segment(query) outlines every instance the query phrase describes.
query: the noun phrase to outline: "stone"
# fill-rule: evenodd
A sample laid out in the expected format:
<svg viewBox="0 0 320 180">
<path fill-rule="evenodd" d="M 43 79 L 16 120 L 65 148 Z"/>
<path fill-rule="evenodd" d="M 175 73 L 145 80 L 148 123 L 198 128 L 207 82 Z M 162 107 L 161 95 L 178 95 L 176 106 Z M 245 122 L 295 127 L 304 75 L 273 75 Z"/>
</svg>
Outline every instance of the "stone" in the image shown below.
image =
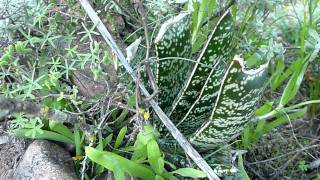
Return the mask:
<svg viewBox="0 0 320 180">
<path fill-rule="evenodd" d="M 79 93 L 81 95 L 85 97 L 93 97 L 97 95 L 105 93 L 107 90 L 107 85 L 103 83 L 103 80 L 101 80 L 95 81 L 92 73 L 89 68 L 84 70 L 80 70 L 74 71 L 71 77 L 72 82 L 78 87 Z"/>
<path fill-rule="evenodd" d="M 26 139 L 22 138 L 18 138 L 8 134 L 4 133 L 0 133 L 0 180 L 7 180 L 12 179 L 12 176 L 20 158 L 23 154 L 29 142 Z"/>
<path fill-rule="evenodd" d="M 26 180 L 34 180 L 38 179 L 51 180 L 62 180 L 60 179 L 69 180 L 74 180 L 78 179 L 70 154 L 61 147 L 51 142 L 44 140 L 36 140 L 30 144 L 14 172 L 13 179 Z"/>
</svg>

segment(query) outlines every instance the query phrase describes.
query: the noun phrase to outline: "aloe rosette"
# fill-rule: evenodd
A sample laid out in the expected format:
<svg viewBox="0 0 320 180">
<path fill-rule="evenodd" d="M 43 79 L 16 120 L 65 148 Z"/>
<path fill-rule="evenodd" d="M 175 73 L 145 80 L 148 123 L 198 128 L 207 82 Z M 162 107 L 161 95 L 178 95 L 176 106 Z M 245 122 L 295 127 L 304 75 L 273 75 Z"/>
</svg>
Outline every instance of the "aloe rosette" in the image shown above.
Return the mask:
<svg viewBox="0 0 320 180">
<path fill-rule="evenodd" d="M 195 147 L 200 150 L 211 150 L 227 143 L 238 136 L 246 126 L 254 114 L 257 107 L 267 81 L 267 71 L 268 63 L 263 65 L 256 69 L 246 69 L 244 60 L 238 55 L 233 56 L 232 51 L 232 47 L 234 31 L 234 20 L 229 9 L 220 18 L 216 26 L 210 34 L 199 56 L 196 60 L 190 60 L 192 47 L 189 15 L 186 13 L 182 13 L 177 16 L 170 19 L 163 24 L 155 41 L 157 53 L 159 59 L 156 68 L 156 79 L 160 90 L 158 98 L 159 105 L 167 114 L 180 131 L 184 134 Z"/>
</svg>

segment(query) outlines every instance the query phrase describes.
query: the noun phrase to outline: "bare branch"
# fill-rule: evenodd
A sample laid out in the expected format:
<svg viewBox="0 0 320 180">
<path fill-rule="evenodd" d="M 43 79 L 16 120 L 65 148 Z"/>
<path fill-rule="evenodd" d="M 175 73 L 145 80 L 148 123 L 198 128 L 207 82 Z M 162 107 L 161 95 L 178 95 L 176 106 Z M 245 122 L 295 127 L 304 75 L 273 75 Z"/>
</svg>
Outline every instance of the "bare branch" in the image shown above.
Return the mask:
<svg viewBox="0 0 320 180">
<path fill-rule="evenodd" d="M 154 91 L 149 98 L 146 99 L 146 101 L 148 101 L 153 98 L 158 94 L 159 90 L 159 89 L 156 83 L 155 82 L 155 76 L 154 76 L 150 66 L 149 60 L 150 50 L 150 45 L 149 38 L 148 33 L 149 35 L 147 24 L 147 16 L 143 5 L 141 1 L 140 0 L 136 0 L 137 6 L 138 6 L 137 9 L 138 13 L 140 13 L 143 26 L 145 35 L 146 43 L 146 52 L 145 63 L 145 67 L 151 86 Z"/>
<path fill-rule="evenodd" d="M 175 126 L 172 122 L 152 98 L 149 102 L 152 107 L 161 120 L 172 135 L 178 142 L 183 149 L 198 166 L 201 170 L 205 172 L 207 176 L 210 180 L 215 180 L 219 179 L 212 169 L 196 150 L 192 146 Z M 112 49 L 117 56 L 120 61 L 127 71 L 132 77 L 134 81 L 137 81 L 137 76 L 126 60 L 125 57 L 116 44 L 111 35 L 103 24 L 101 20 L 96 13 L 87 0 L 79 0 L 82 6 L 86 12 L 97 28 L 108 44 Z M 140 88 L 142 93 L 148 98 L 150 95 L 143 84 L 139 83 Z"/>
<path fill-rule="evenodd" d="M 48 107 L 36 104 L 31 102 L 19 100 L 11 98 L 8 98 L 0 97 L 0 118 L 16 113 L 24 113 L 31 116 L 45 118 L 51 120 L 69 123 L 73 123 L 72 124 L 81 122 L 80 121 L 80 117 L 75 115 L 56 110 L 52 109 L 49 109 Z"/>
</svg>

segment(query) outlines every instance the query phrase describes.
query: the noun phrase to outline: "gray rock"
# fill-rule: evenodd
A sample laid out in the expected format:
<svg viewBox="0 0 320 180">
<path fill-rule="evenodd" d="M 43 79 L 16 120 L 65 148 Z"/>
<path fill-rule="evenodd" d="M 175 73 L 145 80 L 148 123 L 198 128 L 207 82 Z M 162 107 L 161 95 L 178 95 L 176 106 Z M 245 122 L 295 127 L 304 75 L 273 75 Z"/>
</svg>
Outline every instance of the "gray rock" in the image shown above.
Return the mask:
<svg viewBox="0 0 320 180">
<path fill-rule="evenodd" d="M 31 143 L 27 149 L 13 175 L 13 179 L 26 180 L 74 180 L 78 179 L 77 175 L 76 175 L 73 163 L 70 155 L 64 149 L 57 145 L 53 143 L 43 140 L 36 140 L 32 143 Z"/>
<path fill-rule="evenodd" d="M 28 141 L 26 139 L 22 138 L 18 138 L 5 133 L 1 134 L 0 132 L 0 180 L 7 180 L 12 179 L 12 176 L 20 158 L 23 154 L 25 150 L 28 145 Z"/>
</svg>

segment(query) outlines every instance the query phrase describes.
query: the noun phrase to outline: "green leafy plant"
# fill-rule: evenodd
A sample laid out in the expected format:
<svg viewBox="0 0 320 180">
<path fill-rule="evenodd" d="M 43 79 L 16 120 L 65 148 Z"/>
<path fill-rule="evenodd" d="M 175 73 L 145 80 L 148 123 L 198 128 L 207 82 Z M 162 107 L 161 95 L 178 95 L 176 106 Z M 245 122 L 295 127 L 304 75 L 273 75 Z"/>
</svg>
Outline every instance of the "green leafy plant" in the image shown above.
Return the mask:
<svg viewBox="0 0 320 180">
<path fill-rule="evenodd" d="M 184 12 L 164 23 L 155 39 L 155 46 L 158 59 L 151 63 L 160 90 L 157 99 L 160 106 L 187 138 L 219 175 L 234 173 L 235 169 L 230 164 L 235 165 L 239 172 L 235 176 L 241 179 L 248 179 L 252 174 L 245 169 L 247 161 L 252 161 L 251 157 L 237 154 L 231 158 L 230 149 L 245 148 L 251 153 L 260 148 L 259 140 L 266 144 L 263 136 L 271 132 L 283 135 L 277 128 L 283 124 L 300 119 L 306 120 L 304 114 L 309 111 L 311 119 L 316 119 L 320 94 L 319 57 L 319 0 L 290 1 L 278 0 L 263 1 L 247 0 L 239 0 L 231 6 L 232 11 L 219 16 L 215 12 L 219 11 L 227 1 L 204 0 L 148 0 L 142 1 L 147 13 L 146 20 L 151 42 L 160 22 L 178 9 L 187 9 L 192 13 Z M 61 10 L 58 2 L 50 0 L 48 4 L 41 1 L 35 3 L 31 0 L 23 4 L 17 4 L 16 9 L 22 7 L 21 11 L 11 11 L 11 2 L 5 12 L 0 14 L 0 37 L 3 47 L 0 51 L 0 92 L 1 96 L 23 99 L 57 110 L 78 114 L 85 119 L 81 124 L 63 124 L 21 114 L 16 114 L 9 117 L 9 127 L 16 136 L 37 139 L 46 139 L 67 144 L 74 149 L 71 151 L 79 177 L 86 179 L 96 178 L 108 171 L 112 172 L 116 179 L 123 179 L 127 176 L 143 179 L 160 179 L 205 178 L 205 173 L 191 167 L 195 165 L 184 157 L 184 153 L 157 119 L 153 118 L 161 135 L 151 126 L 146 126 L 134 139 L 136 127 L 129 123 L 134 112 L 138 111 L 140 118 L 149 119 L 149 111 L 134 108 L 137 104 L 144 107 L 147 101 L 136 102 L 136 94 L 131 87 L 135 84 L 119 66 L 117 87 L 110 86 L 106 94 L 90 97 L 84 97 L 72 80 L 73 73 L 87 68 L 92 73 L 94 81 L 108 75 L 109 71 L 101 68 L 116 60 L 98 37 L 96 26 L 79 17 L 79 7 L 74 0 L 68 0 Z M 128 8 L 129 13 L 125 10 L 132 5 L 130 1 L 114 1 L 94 0 L 92 3 L 105 24 L 111 25 L 117 38 L 128 37 L 123 43 L 131 42 L 143 35 L 138 18 L 134 8 Z M 137 53 L 131 62 L 131 66 L 140 70 L 141 61 L 145 56 L 144 38 L 142 37 Z M 105 22 L 117 11 L 125 21 L 126 31 L 118 33 L 113 26 L 116 21 Z M 307 169 L 306 159 L 297 162 L 294 167 L 304 173 Z M 119 108 L 112 96 L 120 92 L 122 96 Z M 105 111 L 105 95 L 110 101 L 110 111 Z M 270 67 L 268 73 L 272 77 L 267 81 L 266 65 L 269 60 Z M 259 108 L 258 101 L 263 93 L 264 105 Z M 229 142 L 242 133 L 241 141 Z M 267 82 L 272 89 L 262 93 Z M 154 49 L 150 49 L 150 60 Z M 300 103 L 296 103 L 306 99 L 311 100 Z M 103 113 L 103 121 L 98 117 Z M 142 80 L 147 76 L 142 73 Z M 96 107 L 101 103 L 103 108 Z M 311 124 L 318 125 L 315 120 Z M 242 53 L 241 57 L 234 54 Z M 0 12 L 3 7 L 0 2 Z M 234 162 L 236 156 L 239 162 Z"/>
<path fill-rule="evenodd" d="M 48 130 L 43 129 L 44 125 L 41 119 L 39 118 L 27 118 L 22 115 L 17 115 L 14 124 L 18 127 L 13 131 L 15 135 L 21 137 L 25 137 L 35 139 L 46 139 L 65 143 L 70 144 L 74 144 L 74 137 L 73 133 L 69 130 L 70 129 L 61 123 L 51 122 L 50 121 L 49 126 L 50 126 Z"/>
<path fill-rule="evenodd" d="M 280 89 L 284 85 L 278 105 L 273 109 L 274 102 L 268 102 L 255 113 L 259 118 L 258 123 L 251 123 L 249 127 L 243 132 L 242 140 L 244 147 L 249 148 L 253 145 L 265 134 L 269 132 L 273 129 L 291 120 L 295 120 L 303 116 L 308 111 L 307 107 L 302 107 L 308 104 L 310 104 L 312 112 L 319 102 L 317 92 L 313 91 L 313 88 L 317 88 L 318 84 L 314 81 L 310 82 L 312 98 L 313 100 L 292 105 L 290 103 L 298 94 L 304 78 L 307 73 L 308 69 L 317 60 L 319 51 L 319 34 L 315 30 L 305 23 L 300 25 L 299 29 L 301 30 L 298 42 L 304 47 L 298 52 L 299 57 L 285 70 L 285 66 L 284 59 L 278 59 L 275 64 L 275 68 L 273 70 L 271 80 L 271 87 L 273 91 Z M 277 119 L 267 122 L 265 119 L 276 115 Z"/>
<path fill-rule="evenodd" d="M 243 131 L 242 138 L 242 144 L 245 148 L 249 149 L 254 146 L 263 135 L 268 133 L 270 132 L 279 126 L 288 122 L 289 121 L 295 120 L 304 115 L 307 111 L 307 107 L 302 108 L 290 113 L 282 113 L 278 114 L 276 119 L 271 121 L 266 121 L 268 120 L 262 119 L 258 120 L 258 122 L 251 122 L 247 128 Z M 261 106 L 255 113 L 256 117 L 258 117 L 264 115 L 268 113 L 272 110 L 272 102 L 268 102 Z"/>
<path fill-rule="evenodd" d="M 153 127 L 147 124 L 142 131 L 138 134 L 137 139 L 133 147 L 127 147 L 132 153 L 131 159 L 128 159 L 113 152 L 108 152 L 97 149 L 99 148 L 85 147 L 86 155 L 94 162 L 109 170 L 113 172 L 115 179 L 125 179 L 125 175 L 128 175 L 132 177 L 138 177 L 142 179 L 176 179 L 175 174 L 185 177 L 189 177 L 196 178 L 206 177 L 204 173 L 198 170 L 191 168 L 183 168 L 177 169 L 171 172 L 167 172 L 164 167 L 165 163 L 164 157 L 156 141 L 156 138 Z M 119 145 L 120 140 L 124 133 L 126 128 L 123 128 L 119 133 L 117 138 L 115 147 Z"/>
<path fill-rule="evenodd" d="M 299 162 L 298 160 L 298 165 L 299 169 L 303 172 L 306 172 L 308 170 L 308 166 L 305 161 L 306 160 L 300 160 Z"/>
<path fill-rule="evenodd" d="M 240 134 L 252 118 L 254 111 L 261 96 L 267 80 L 267 70 L 268 63 L 261 65 L 258 69 L 248 70 L 245 66 L 245 62 L 241 57 L 232 55 L 232 47 L 234 30 L 233 19 L 229 9 L 221 17 L 213 31 L 210 34 L 197 60 L 188 60 L 192 47 L 192 35 L 190 31 L 190 26 L 188 14 L 183 13 L 169 20 L 163 24 L 156 39 L 156 45 L 158 58 L 157 71 L 157 82 L 160 89 L 159 100 L 160 105 L 165 111 L 183 134 L 199 149 L 204 150 L 208 150 L 216 148 L 230 141 Z"/>
</svg>

